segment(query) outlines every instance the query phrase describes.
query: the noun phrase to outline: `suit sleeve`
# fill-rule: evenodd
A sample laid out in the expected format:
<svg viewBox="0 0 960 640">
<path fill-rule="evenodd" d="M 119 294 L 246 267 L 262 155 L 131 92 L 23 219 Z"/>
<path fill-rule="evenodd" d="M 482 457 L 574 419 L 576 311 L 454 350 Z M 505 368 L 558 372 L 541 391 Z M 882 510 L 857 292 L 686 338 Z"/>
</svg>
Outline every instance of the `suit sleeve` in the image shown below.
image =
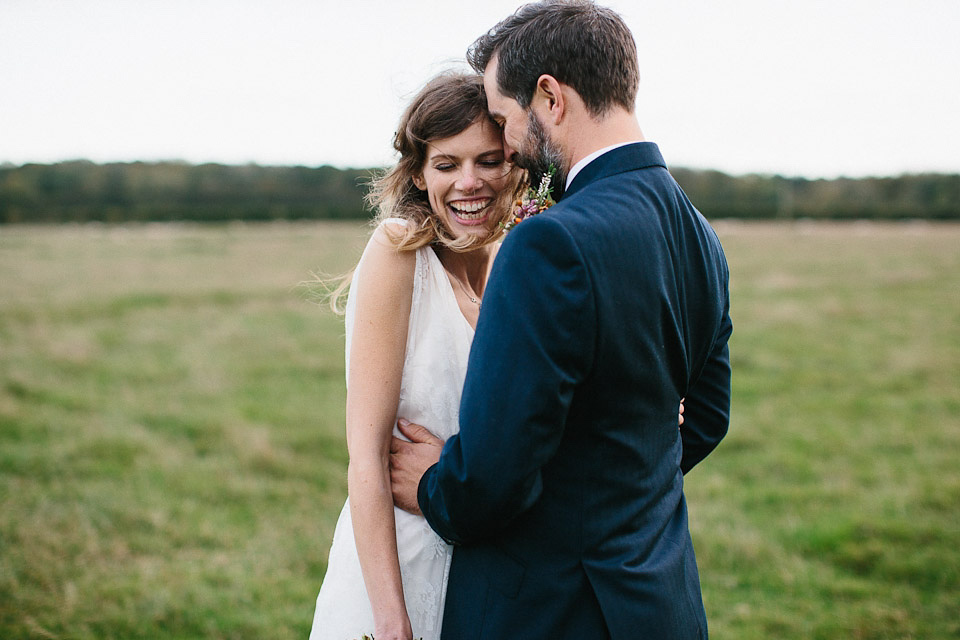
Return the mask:
<svg viewBox="0 0 960 640">
<path fill-rule="evenodd" d="M 684 402 L 684 423 L 680 429 L 683 448 L 680 470 L 685 474 L 706 457 L 716 447 L 727 432 L 729 423 L 731 390 L 731 371 L 728 342 L 733 329 L 729 313 L 729 299 L 728 284 L 725 278 L 723 290 L 724 297 L 723 314 L 712 349 L 697 380 L 689 390 Z"/>
<path fill-rule="evenodd" d="M 496 533 L 535 503 L 542 491 L 542 469 L 558 449 L 575 388 L 591 368 L 595 350 L 596 311 L 587 272 L 576 244 L 567 230 L 550 215 L 529 219 L 512 231 L 501 248 L 492 271 L 470 355 L 467 377 L 460 407 L 460 433 L 447 441 L 439 462 L 428 470 L 419 484 L 418 501 L 426 519 L 440 536 L 452 543 L 466 543 Z"/>
</svg>

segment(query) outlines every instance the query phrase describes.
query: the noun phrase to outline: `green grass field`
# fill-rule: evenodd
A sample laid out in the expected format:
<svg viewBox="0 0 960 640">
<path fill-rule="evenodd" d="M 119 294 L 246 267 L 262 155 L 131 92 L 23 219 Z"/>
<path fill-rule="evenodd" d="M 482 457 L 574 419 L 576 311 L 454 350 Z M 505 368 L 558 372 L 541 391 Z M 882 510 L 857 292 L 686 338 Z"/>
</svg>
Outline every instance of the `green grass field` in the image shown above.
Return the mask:
<svg viewBox="0 0 960 640">
<path fill-rule="evenodd" d="M 317 269 L 336 274 L 353 265 L 367 232 L 356 224 L 279 224 L 275 225 L 0 227 L 0 638 L 306 638 L 332 532 L 345 493 L 344 394 L 341 320 L 307 301 L 296 284 Z M 734 400 L 731 433 L 718 450 L 687 477 L 687 491 L 712 637 L 720 639 L 816 638 L 891 639 L 960 638 L 960 224 L 752 224 L 717 224 L 732 269 Z"/>
</svg>

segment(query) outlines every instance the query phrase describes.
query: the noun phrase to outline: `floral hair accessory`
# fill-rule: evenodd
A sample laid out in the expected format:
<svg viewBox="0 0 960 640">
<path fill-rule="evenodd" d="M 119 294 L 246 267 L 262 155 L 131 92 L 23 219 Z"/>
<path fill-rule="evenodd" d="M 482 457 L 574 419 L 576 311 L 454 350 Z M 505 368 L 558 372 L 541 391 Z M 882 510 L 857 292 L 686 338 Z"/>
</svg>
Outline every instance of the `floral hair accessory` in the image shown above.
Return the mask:
<svg viewBox="0 0 960 640">
<path fill-rule="evenodd" d="M 555 166 L 551 164 L 547 172 L 541 179 L 540 186 L 535 190 L 531 187 L 527 189 L 524 197 L 516 201 L 514 213 L 507 222 L 501 223 L 501 227 L 507 232 L 524 220 L 544 211 L 556 203 L 552 196 L 553 189 L 551 183 L 556 171 Z"/>
</svg>

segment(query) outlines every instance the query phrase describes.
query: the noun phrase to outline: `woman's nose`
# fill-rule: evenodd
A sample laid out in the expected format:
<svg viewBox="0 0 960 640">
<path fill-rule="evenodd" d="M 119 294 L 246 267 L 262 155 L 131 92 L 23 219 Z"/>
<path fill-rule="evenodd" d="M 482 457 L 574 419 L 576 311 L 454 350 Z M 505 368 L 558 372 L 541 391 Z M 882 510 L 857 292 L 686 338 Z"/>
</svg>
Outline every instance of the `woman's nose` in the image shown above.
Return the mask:
<svg viewBox="0 0 960 640">
<path fill-rule="evenodd" d="M 457 185 L 460 190 L 466 192 L 471 192 L 477 190 L 482 186 L 483 182 L 482 178 L 477 173 L 476 168 L 471 166 L 472 167 L 464 167 L 461 172 Z"/>
</svg>

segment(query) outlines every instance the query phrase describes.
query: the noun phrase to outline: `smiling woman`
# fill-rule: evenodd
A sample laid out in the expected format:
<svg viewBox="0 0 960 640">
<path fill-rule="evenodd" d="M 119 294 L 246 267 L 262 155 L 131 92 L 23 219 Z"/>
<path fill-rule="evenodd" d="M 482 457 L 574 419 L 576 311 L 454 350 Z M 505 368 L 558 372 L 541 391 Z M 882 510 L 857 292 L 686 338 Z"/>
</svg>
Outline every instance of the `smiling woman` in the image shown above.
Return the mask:
<svg viewBox="0 0 960 640">
<path fill-rule="evenodd" d="M 428 195 L 432 211 L 437 213 L 445 228 L 456 237 L 473 236 L 485 241 L 503 218 L 504 207 L 490 206 L 499 203 L 498 198 L 511 174 L 506 173 L 503 147 L 499 129 L 485 118 L 478 118 L 472 125 L 454 136 L 430 142 L 427 148 L 427 160 L 421 174 L 413 177 L 414 184 Z"/>
<path fill-rule="evenodd" d="M 458 408 L 469 352 L 486 282 L 505 220 L 519 188 L 519 172 L 505 161 L 500 129 L 488 118 L 482 80 L 474 75 L 445 74 L 429 82 L 406 109 L 394 141 L 400 162 L 373 183 L 369 200 L 379 208 L 378 224 L 358 264 L 346 305 L 347 392 L 348 500 L 339 518 L 313 622 L 311 640 L 340 640 L 372 633 L 378 638 L 439 638 L 451 548 L 435 534 L 422 517 L 394 509 L 387 461 L 398 415 L 431 425 L 445 439 L 458 431 Z"/>
<path fill-rule="evenodd" d="M 426 244 L 438 242 L 444 247 L 456 251 L 482 245 L 495 239 L 490 234 L 508 214 L 508 205 L 520 191 L 520 175 L 505 160 L 499 128 L 486 113 L 486 96 L 479 76 L 451 73 L 438 76 L 429 82 L 413 100 L 403 114 L 392 146 L 401 155 L 398 163 L 372 183 L 368 201 L 378 209 L 378 223 L 397 217 L 410 221 L 396 243 L 399 250 L 414 250 Z M 459 208 L 468 210 L 477 204 L 477 190 L 483 190 L 493 205 L 486 234 L 458 234 L 444 223 L 454 215 L 448 212 L 448 201 L 465 200 Z M 438 204 L 429 199 L 440 192 L 439 175 L 454 175 L 451 186 L 460 190 L 460 199 L 446 193 Z M 428 180 L 437 188 L 429 188 Z"/>
</svg>

